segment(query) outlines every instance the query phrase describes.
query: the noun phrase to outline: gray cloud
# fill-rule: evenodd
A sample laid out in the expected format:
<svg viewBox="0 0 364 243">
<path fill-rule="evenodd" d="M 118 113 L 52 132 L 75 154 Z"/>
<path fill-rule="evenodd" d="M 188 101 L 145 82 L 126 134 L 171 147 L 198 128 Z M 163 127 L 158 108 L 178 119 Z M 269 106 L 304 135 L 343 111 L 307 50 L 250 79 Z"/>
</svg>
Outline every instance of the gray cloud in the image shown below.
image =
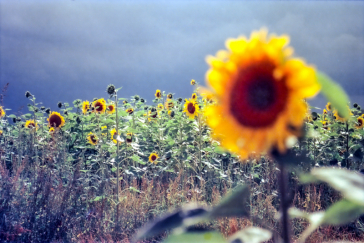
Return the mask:
<svg viewBox="0 0 364 243">
<path fill-rule="evenodd" d="M 152 2 L 82 1 L 10 1 L 1 1 L 0 48 L 0 80 L 2 85 L 10 81 L 9 93 L 5 100 L 5 105 L 13 109 L 27 103 L 23 93 L 28 90 L 35 94 L 45 105 L 55 107 L 57 101 L 67 101 L 71 103 L 75 98 L 90 99 L 101 96 L 106 97 L 105 90 L 109 82 L 123 87 L 122 96 L 127 97 L 137 94 L 151 100 L 156 88 L 177 93 L 178 96 L 189 97 L 193 89 L 188 83 L 193 78 L 204 84 L 204 77 L 207 67 L 204 60 L 206 55 L 213 54 L 224 47 L 224 43 L 227 38 L 242 35 L 250 35 L 251 31 L 266 26 L 270 31 L 279 34 L 288 33 L 291 38 L 291 43 L 297 54 L 337 80 L 357 102 L 364 104 L 364 99 L 361 95 L 364 91 L 364 2 L 255 2 L 219 1 L 175 2 L 171 3 L 159 1 Z M 322 105 L 323 99 L 319 98 L 317 104 Z"/>
</svg>

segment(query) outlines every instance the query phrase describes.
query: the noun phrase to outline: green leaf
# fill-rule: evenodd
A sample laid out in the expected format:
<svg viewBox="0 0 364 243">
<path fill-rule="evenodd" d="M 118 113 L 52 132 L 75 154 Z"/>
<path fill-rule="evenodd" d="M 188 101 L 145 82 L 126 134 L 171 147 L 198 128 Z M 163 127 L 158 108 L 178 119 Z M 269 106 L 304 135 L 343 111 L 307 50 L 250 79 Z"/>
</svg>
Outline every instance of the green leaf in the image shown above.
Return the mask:
<svg viewBox="0 0 364 243">
<path fill-rule="evenodd" d="M 221 234 L 217 232 L 205 232 L 203 233 L 189 233 L 177 234 L 169 236 L 163 243 L 223 243 L 227 242 Z"/>
<path fill-rule="evenodd" d="M 15 118 L 17 117 L 13 114 L 11 114 L 6 117 L 10 118 Z"/>
<path fill-rule="evenodd" d="M 134 187 L 129 187 L 129 190 L 132 191 L 140 193 L 140 191 Z"/>
<path fill-rule="evenodd" d="M 265 242 L 271 239 L 272 235 L 272 233 L 268 230 L 257 227 L 247 227 L 231 236 L 228 240 L 232 243 L 233 242 L 252 243 L 258 243 Z"/>
<path fill-rule="evenodd" d="M 344 90 L 340 86 L 324 73 L 317 71 L 316 75 L 317 79 L 317 80 L 320 84 L 322 88 L 322 90 L 321 91 L 328 101 L 331 102 L 332 106 L 336 109 L 337 109 L 340 115 L 341 116 L 345 118 L 349 118 L 350 115 L 347 106 L 348 102 L 349 104 L 349 99 L 347 95 Z"/>
<path fill-rule="evenodd" d="M 341 192 L 344 197 L 349 200 L 357 203 L 364 206 L 364 175 L 357 172 L 348 170 L 343 168 L 337 168 L 323 167 L 321 168 L 314 168 L 308 176 L 302 176 L 300 180 L 303 183 L 309 183 L 319 181 L 326 182 L 335 189 Z"/>
<path fill-rule="evenodd" d="M 250 209 L 249 208 L 249 198 L 250 193 L 248 187 L 244 185 L 239 185 L 227 196 L 215 207 L 210 211 L 209 217 L 213 218 L 220 217 L 238 217 L 249 216 Z"/>
<path fill-rule="evenodd" d="M 93 201 L 97 201 L 101 200 L 105 198 L 105 196 L 98 196 L 94 198 Z"/>
<path fill-rule="evenodd" d="M 136 162 L 144 165 L 145 164 L 147 163 L 143 161 L 142 161 L 140 157 L 134 154 L 132 157 L 130 157 L 132 160 Z"/>
<path fill-rule="evenodd" d="M 364 205 L 361 205 L 344 199 L 334 204 L 327 209 L 324 216 L 322 220 L 322 224 L 339 225 L 345 224 L 353 221 L 357 218 L 362 214 L 364 214 Z"/>
</svg>

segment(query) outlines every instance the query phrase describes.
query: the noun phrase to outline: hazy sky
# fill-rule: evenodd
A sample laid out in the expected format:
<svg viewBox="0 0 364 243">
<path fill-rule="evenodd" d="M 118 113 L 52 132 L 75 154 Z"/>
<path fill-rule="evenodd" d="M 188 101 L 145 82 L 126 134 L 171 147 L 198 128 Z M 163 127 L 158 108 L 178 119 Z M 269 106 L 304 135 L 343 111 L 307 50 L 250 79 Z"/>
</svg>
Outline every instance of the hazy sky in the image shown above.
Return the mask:
<svg viewBox="0 0 364 243">
<path fill-rule="evenodd" d="M 58 101 L 71 102 L 76 99 L 91 100 L 96 97 L 108 98 L 105 91 L 108 84 L 112 83 L 123 88 L 120 93 L 120 97 L 128 97 L 137 94 L 151 102 L 156 89 L 174 93 L 179 97 L 189 97 L 194 89 L 189 83 L 192 78 L 203 84 L 208 65 L 204 62 L 206 56 L 224 48 L 224 43 L 227 38 L 248 35 L 253 31 L 265 26 L 271 32 L 290 35 L 295 54 L 328 74 L 343 86 L 350 96 L 352 101 L 364 105 L 364 2 L 351 1 L 320 2 L 244 1 L 83 1 L 78 0 L 46 1 L 36 1 L 0 0 L 0 88 L 9 82 L 9 88 L 3 105 L 14 110 L 7 113 L 16 113 L 19 107 L 28 103 L 24 95 L 27 90 L 34 94 L 45 106 L 55 109 Z M 313 104 L 323 106 L 324 101 L 321 96 Z"/>
</svg>

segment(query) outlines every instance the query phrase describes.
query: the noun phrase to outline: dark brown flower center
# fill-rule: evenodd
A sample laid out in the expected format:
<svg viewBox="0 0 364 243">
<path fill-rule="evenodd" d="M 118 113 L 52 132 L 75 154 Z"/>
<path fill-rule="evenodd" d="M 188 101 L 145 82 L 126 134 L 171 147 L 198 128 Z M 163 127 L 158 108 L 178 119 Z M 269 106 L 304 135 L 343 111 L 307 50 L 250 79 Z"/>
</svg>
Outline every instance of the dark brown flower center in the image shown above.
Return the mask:
<svg viewBox="0 0 364 243">
<path fill-rule="evenodd" d="M 114 109 L 115 108 L 111 105 L 108 107 L 110 111 L 113 111 Z"/>
<path fill-rule="evenodd" d="M 283 111 L 287 100 L 288 92 L 284 79 L 280 80 L 276 80 L 273 76 L 273 72 L 275 68 L 274 64 L 267 62 L 261 62 L 248 67 L 240 71 L 237 76 L 230 95 L 230 111 L 237 121 L 241 124 L 245 126 L 257 128 L 269 126 L 273 124 L 279 115 L 279 113 Z"/>
<path fill-rule="evenodd" d="M 28 126 L 28 128 L 34 128 L 35 126 L 35 124 L 33 123 L 29 123 Z"/>
<path fill-rule="evenodd" d="M 152 155 L 151 158 L 152 161 L 155 161 L 157 157 L 154 155 Z"/>
<path fill-rule="evenodd" d="M 96 137 L 94 136 L 96 135 L 91 135 L 90 138 L 93 143 L 96 143 L 97 141 Z"/>
<path fill-rule="evenodd" d="M 95 110 L 99 112 L 101 112 L 103 109 L 103 104 L 100 102 L 96 102 L 95 105 Z"/>
<path fill-rule="evenodd" d="M 49 123 L 51 127 L 58 127 L 60 126 L 62 122 L 61 117 L 56 114 L 52 114 L 54 115 L 51 115 L 49 119 Z"/>
<path fill-rule="evenodd" d="M 361 126 L 363 125 L 363 120 L 362 119 L 358 119 L 358 123 L 360 127 Z"/>
<path fill-rule="evenodd" d="M 195 110 L 195 107 L 193 103 L 188 103 L 187 108 L 187 109 L 190 114 L 194 114 Z"/>
</svg>

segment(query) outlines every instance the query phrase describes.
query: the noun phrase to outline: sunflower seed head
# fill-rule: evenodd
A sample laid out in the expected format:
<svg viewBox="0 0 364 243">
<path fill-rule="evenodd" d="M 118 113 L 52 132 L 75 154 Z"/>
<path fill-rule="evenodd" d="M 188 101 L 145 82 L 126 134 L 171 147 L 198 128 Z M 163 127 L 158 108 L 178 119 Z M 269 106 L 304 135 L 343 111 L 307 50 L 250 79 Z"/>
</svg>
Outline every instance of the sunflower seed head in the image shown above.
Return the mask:
<svg viewBox="0 0 364 243">
<path fill-rule="evenodd" d="M 60 102 L 58 102 L 57 106 L 59 107 L 57 108 L 61 108 L 63 104 Z"/>
<path fill-rule="evenodd" d="M 28 98 L 33 95 L 28 91 L 27 90 L 25 94 L 26 98 Z"/>
<path fill-rule="evenodd" d="M 106 92 L 110 95 L 116 94 L 115 93 L 115 86 L 113 84 L 109 84 L 111 85 L 108 85 Z"/>
</svg>

